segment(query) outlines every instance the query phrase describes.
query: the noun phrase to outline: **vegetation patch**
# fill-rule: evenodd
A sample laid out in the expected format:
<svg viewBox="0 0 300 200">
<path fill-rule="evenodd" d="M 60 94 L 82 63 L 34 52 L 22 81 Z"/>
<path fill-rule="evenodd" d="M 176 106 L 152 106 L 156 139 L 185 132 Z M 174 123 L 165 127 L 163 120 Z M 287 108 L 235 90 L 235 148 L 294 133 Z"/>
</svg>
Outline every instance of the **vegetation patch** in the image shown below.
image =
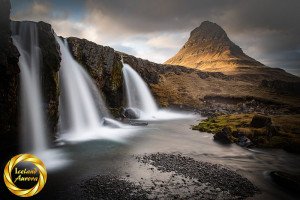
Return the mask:
<svg viewBox="0 0 300 200">
<path fill-rule="evenodd" d="M 202 121 L 198 125 L 192 126 L 193 130 L 198 130 L 202 132 L 206 132 L 215 134 L 215 139 L 222 138 L 229 138 L 229 141 L 239 143 L 241 137 L 248 138 L 251 142 L 252 146 L 268 148 L 282 148 L 289 151 L 299 153 L 300 145 L 300 115 L 285 115 L 263 116 L 254 113 L 250 114 L 238 114 L 222 115 L 214 117 L 211 117 Z M 255 120 L 271 120 L 271 122 L 261 126 L 261 127 L 254 126 L 254 122 L 258 122 Z M 221 135 L 223 137 L 218 137 Z"/>
</svg>

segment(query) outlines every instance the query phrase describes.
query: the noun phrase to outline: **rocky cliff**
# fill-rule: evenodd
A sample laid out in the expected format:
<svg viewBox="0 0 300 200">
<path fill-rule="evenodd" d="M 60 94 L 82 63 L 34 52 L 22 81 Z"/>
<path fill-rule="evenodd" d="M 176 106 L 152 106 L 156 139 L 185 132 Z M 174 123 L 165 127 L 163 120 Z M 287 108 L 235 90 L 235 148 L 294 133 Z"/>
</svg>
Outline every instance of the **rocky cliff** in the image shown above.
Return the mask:
<svg viewBox="0 0 300 200">
<path fill-rule="evenodd" d="M 19 76 L 20 70 L 18 64 L 19 53 L 17 49 L 13 44 L 11 37 L 10 22 L 10 10 L 11 6 L 9 0 L 0 0 L 0 64 L 0 130 L 2 135 L 1 140 L 3 140 L 3 137 L 10 137 L 15 138 L 18 130 L 18 114 L 19 92 Z"/>
<path fill-rule="evenodd" d="M 20 102 L 20 72 L 21 70 L 18 65 L 20 55 L 17 49 L 13 44 L 11 36 L 10 3 L 8 0 L 1 0 L 0 34 L 0 93 L 1 97 L 0 102 L 0 106 L 1 110 L 0 115 L 0 127 L 2 138 L 1 136 L 1 141 L 9 141 L 2 144 L 15 144 L 17 147 L 19 130 L 18 126 L 19 122 L 19 112 L 18 110 Z M 53 137 L 56 132 L 59 113 L 58 112 L 59 98 L 58 73 L 60 65 L 60 54 L 59 47 L 54 38 L 54 32 L 49 24 L 42 22 L 37 22 L 38 34 L 38 39 L 42 56 L 42 69 L 41 76 L 43 92 L 43 97 L 46 113 L 49 130 Z M 22 22 L 15 22 L 17 29 Z M 17 150 L 15 147 L 13 151 Z M 15 145 L 9 145 L 13 147 Z"/>
<path fill-rule="evenodd" d="M 59 46 L 55 39 L 54 34 L 55 34 L 50 24 L 43 22 L 38 22 L 37 25 L 38 29 L 39 41 L 42 57 L 42 81 L 43 95 L 46 106 L 47 104 L 46 111 L 47 121 L 50 133 L 56 134 L 57 130 L 57 125 L 59 117 L 59 74 L 60 63 L 61 59 Z"/>
<path fill-rule="evenodd" d="M 32 23 L 36 23 L 39 47 L 41 51 L 41 75 L 42 87 L 41 85 L 42 90 L 43 104 L 45 107 L 46 113 L 46 121 L 48 125 L 49 131 L 54 136 L 57 130 L 57 125 L 59 116 L 59 112 L 58 108 L 59 104 L 59 73 L 60 63 L 61 59 L 59 46 L 56 41 L 54 32 L 50 24 L 44 22 L 30 22 Z M 23 21 L 17 21 L 13 23 L 17 31 L 20 28 L 21 24 L 26 25 L 27 21 L 21 22 Z"/>
</svg>

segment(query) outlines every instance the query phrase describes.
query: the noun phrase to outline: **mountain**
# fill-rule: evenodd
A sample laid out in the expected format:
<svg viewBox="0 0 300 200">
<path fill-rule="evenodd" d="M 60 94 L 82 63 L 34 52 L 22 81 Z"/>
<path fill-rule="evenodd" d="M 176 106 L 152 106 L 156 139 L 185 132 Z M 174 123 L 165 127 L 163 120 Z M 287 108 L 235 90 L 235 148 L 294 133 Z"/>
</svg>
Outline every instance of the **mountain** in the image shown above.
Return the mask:
<svg viewBox="0 0 300 200">
<path fill-rule="evenodd" d="M 218 71 L 228 73 L 235 72 L 241 69 L 249 67 L 256 68 L 264 67 L 263 64 L 250 57 L 243 52 L 241 48 L 231 41 L 224 30 L 218 25 L 214 23 L 207 21 L 203 21 L 200 26 L 196 28 L 192 31 L 188 40 L 176 55 L 165 62 L 165 64 L 180 65 L 188 67 L 200 69 L 206 71 Z"/>
</svg>

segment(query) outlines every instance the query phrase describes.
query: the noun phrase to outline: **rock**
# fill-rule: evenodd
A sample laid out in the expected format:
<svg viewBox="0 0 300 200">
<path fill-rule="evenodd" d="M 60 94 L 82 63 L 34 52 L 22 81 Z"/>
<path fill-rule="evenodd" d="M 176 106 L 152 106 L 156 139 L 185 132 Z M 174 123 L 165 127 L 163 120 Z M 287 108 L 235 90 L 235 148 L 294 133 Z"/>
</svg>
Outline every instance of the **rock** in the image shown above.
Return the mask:
<svg viewBox="0 0 300 200">
<path fill-rule="evenodd" d="M 136 108 L 126 108 L 124 111 L 123 116 L 124 114 L 124 117 L 131 119 L 138 119 L 140 116 L 140 110 Z"/>
<path fill-rule="evenodd" d="M 232 132 L 230 127 L 224 127 L 221 131 L 216 133 L 214 136 L 214 140 L 216 140 L 222 143 L 227 144 L 233 143 L 233 141 Z"/>
<path fill-rule="evenodd" d="M 18 139 L 17 133 L 18 131 L 18 119 L 19 91 L 20 83 L 19 78 L 20 70 L 18 64 L 18 60 L 20 55 L 17 49 L 12 42 L 10 26 L 10 13 L 11 5 L 9 0 L 0 0 L 0 65 L 0 117 L 1 143 L 0 145 L 1 149 L 9 143 L 9 148 L 14 148 L 17 143 Z M 11 142 L 5 142 L 6 139 Z"/>
<path fill-rule="evenodd" d="M 104 126 L 108 126 L 112 128 L 120 128 L 120 126 L 119 122 L 116 121 L 109 118 L 103 118 L 103 124 Z"/>
<path fill-rule="evenodd" d="M 246 135 L 242 135 L 238 137 L 238 142 L 237 140 L 236 144 L 242 147 L 248 147 L 252 145 L 253 144 L 250 139 L 245 136 Z"/>
<path fill-rule="evenodd" d="M 250 126 L 256 128 L 260 128 L 264 127 L 269 126 L 272 124 L 271 119 L 272 118 L 261 115 L 254 115 L 250 124 Z"/>
<path fill-rule="evenodd" d="M 283 187 L 289 190 L 291 190 L 295 192 L 300 193 L 300 176 L 293 175 L 285 172 L 279 171 L 272 171 L 270 174 L 271 177 L 274 182 Z"/>
<path fill-rule="evenodd" d="M 135 126 L 147 126 L 148 124 L 148 122 L 138 122 L 130 121 L 130 125 Z"/>
<path fill-rule="evenodd" d="M 46 118 L 48 125 L 50 133 L 52 133 L 53 139 L 57 131 L 57 125 L 59 117 L 59 97 L 60 93 L 59 84 L 59 73 L 61 58 L 60 49 L 58 44 L 54 36 L 54 32 L 50 24 L 43 22 L 38 22 L 37 25 L 38 30 L 39 42 L 40 47 L 42 56 L 42 77 L 43 99 L 46 105 L 46 114 L 47 118 Z"/>
</svg>

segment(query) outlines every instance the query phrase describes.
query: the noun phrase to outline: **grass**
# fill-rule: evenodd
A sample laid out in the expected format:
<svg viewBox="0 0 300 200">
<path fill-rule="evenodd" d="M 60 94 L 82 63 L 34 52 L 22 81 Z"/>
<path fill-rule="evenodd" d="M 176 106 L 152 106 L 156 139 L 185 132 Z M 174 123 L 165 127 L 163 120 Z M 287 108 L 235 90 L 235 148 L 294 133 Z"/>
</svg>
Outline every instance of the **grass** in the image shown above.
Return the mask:
<svg viewBox="0 0 300 200">
<path fill-rule="evenodd" d="M 300 115 L 282 115 L 270 116 L 272 121 L 272 126 L 273 130 L 270 131 L 270 128 L 266 127 L 258 128 L 254 128 L 250 126 L 251 120 L 255 114 L 253 113 L 251 114 L 239 114 L 223 115 L 212 117 L 202 121 L 198 125 L 192 126 L 193 130 L 198 130 L 202 132 L 206 132 L 215 134 L 221 131 L 225 127 L 230 127 L 232 131 L 232 137 L 236 137 L 237 133 L 241 133 L 248 137 L 252 141 L 254 145 L 258 147 L 271 148 L 283 148 L 289 150 L 293 152 L 300 152 Z M 268 134 L 271 132 L 273 134 Z"/>
</svg>

